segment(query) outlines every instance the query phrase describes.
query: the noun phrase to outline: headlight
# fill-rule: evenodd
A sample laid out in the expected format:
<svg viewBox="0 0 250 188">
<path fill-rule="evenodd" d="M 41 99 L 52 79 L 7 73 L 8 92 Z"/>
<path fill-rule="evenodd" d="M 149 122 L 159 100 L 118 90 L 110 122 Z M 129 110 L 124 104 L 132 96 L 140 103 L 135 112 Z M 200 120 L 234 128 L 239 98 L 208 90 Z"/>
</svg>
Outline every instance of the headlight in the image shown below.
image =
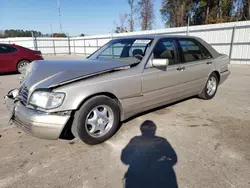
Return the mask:
<svg viewBox="0 0 250 188">
<path fill-rule="evenodd" d="M 57 93 L 45 91 L 35 91 L 32 95 L 29 103 L 38 107 L 40 107 L 46 109 L 51 109 L 59 107 L 62 104 L 65 97 L 65 94 L 63 93 Z"/>
</svg>

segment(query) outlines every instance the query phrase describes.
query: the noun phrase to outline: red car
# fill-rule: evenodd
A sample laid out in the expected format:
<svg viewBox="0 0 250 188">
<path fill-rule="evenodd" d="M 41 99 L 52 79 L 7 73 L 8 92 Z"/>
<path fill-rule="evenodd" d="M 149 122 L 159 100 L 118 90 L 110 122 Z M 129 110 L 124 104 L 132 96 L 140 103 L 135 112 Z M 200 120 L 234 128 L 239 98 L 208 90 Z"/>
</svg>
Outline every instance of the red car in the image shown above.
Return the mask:
<svg viewBox="0 0 250 188">
<path fill-rule="evenodd" d="M 21 68 L 28 64 L 29 63 L 35 60 L 43 60 L 42 55 L 40 51 L 36 51 L 29 49 L 13 44 L 0 44 L 0 72 L 13 72 L 17 71 L 20 72 Z"/>
</svg>

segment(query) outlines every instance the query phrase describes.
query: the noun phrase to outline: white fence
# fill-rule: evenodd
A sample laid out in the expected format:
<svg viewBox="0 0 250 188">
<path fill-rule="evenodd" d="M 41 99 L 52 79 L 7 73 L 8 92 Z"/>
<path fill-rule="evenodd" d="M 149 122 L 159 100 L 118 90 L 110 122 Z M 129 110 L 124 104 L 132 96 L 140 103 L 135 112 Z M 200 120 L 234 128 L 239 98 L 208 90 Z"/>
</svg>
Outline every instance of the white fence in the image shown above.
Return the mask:
<svg viewBox="0 0 250 188">
<path fill-rule="evenodd" d="M 135 32 L 109 35 L 101 35 L 81 37 L 61 38 L 12 38 L 0 39 L 0 43 L 14 43 L 29 48 L 39 50 L 45 55 L 54 54 L 52 55 L 63 54 L 71 54 L 88 55 L 92 53 L 101 46 L 103 45 L 113 38 L 121 37 L 125 36 L 142 35 L 153 35 L 157 34 L 164 35 L 188 35 L 195 36 L 199 37 L 203 39 L 213 46 L 218 52 L 229 55 L 231 59 L 231 63 L 236 64 L 250 64 L 250 21 L 244 21 L 242 22 L 235 22 L 219 24 L 205 25 L 185 27 L 173 28 Z"/>
</svg>

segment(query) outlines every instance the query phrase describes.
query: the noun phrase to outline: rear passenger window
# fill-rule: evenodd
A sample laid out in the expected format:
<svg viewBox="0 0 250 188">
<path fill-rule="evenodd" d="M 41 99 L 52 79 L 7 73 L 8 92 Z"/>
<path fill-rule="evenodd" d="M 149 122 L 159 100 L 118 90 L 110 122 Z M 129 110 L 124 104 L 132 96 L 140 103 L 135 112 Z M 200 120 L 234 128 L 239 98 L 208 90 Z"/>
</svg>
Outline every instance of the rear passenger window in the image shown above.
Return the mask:
<svg viewBox="0 0 250 188">
<path fill-rule="evenodd" d="M 19 50 L 15 49 L 17 48 L 11 47 L 12 51 L 11 49 L 12 53 L 14 52 L 17 52 Z"/>
<path fill-rule="evenodd" d="M 183 54 L 184 60 L 186 62 L 196 61 L 200 60 L 207 59 L 211 58 L 211 56 L 207 50 L 207 49 L 197 42 L 193 41 L 194 40 L 184 39 L 180 39 L 179 42 L 181 46 Z"/>
<path fill-rule="evenodd" d="M 160 40 L 159 40 L 155 47 L 154 51 L 153 51 L 155 60 L 156 59 L 168 59 L 169 61 L 169 65 L 173 65 L 177 63 L 177 58 L 176 54 L 175 45 L 174 41 L 170 39 L 162 39 Z"/>
</svg>

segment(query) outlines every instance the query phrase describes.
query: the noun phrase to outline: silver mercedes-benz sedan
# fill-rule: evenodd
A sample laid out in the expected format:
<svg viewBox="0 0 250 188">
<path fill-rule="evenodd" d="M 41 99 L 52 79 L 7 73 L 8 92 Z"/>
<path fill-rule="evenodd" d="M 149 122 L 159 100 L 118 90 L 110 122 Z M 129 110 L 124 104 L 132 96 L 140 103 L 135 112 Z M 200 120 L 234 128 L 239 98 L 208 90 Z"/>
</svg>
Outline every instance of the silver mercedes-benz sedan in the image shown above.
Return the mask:
<svg viewBox="0 0 250 188">
<path fill-rule="evenodd" d="M 171 103 L 192 96 L 197 96 L 203 99 L 212 99 L 215 95 L 218 87 L 229 75 L 228 65 L 229 61 L 228 56 L 219 53 L 208 44 L 200 38 L 185 36 L 136 36 L 116 39 L 112 40 L 84 60 L 78 61 L 73 60 L 57 61 L 34 61 L 26 67 L 21 88 L 10 91 L 5 98 L 6 105 L 11 114 L 11 120 L 20 128 L 36 137 L 47 139 L 54 139 L 63 138 L 69 135 L 79 138 L 87 144 L 98 144 L 110 138 L 118 129 L 120 122 L 141 112 Z"/>
</svg>

